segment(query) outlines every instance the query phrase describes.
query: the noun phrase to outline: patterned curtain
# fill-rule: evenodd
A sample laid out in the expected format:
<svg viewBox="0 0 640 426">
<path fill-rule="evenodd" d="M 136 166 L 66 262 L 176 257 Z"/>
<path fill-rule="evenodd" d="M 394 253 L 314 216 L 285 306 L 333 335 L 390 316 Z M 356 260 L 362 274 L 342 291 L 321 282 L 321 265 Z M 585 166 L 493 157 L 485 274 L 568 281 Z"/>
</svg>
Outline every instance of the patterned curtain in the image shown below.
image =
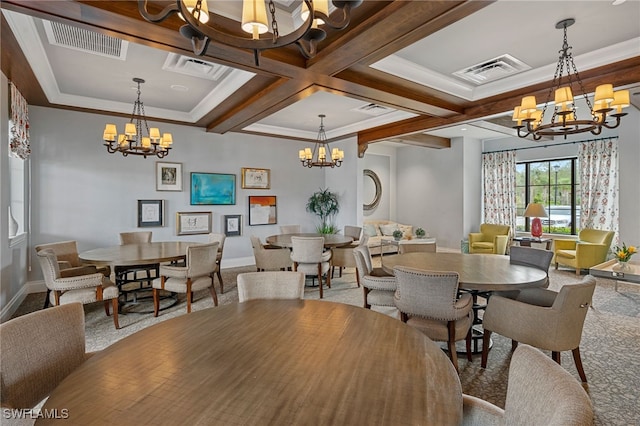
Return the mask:
<svg viewBox="0 0 640 426">
<path fill-rule="evenodd" d="M 11 91 L 11 111 L 10 134 L 10 153 L 14 156 L 23 159 L 27 159 L 31 152 L 29 138 L 29 130 L 28 107 L 27 102 L 12 82 L 10 83 Z"/>
<path fill-rule="evenodd" d="M 516 220 L 516 199 L 515 195 L 516 181 L 516 159 L 515 150 L 510 151 L 496 152 L 483 154 L 484 196 L 484 223 L 506 224 L 512 227 L 512 233 L 515 228 Z"/>
<path fill-rule="evenodd" d="M 615 232 L 614 245 L 618 242 L 619 191 L 618 172 L 618 137 L 584 142 L 579 145 L 578 159 L 581 188 L 581 213 L 580 228 L 610 230 Z"/>
</svg>

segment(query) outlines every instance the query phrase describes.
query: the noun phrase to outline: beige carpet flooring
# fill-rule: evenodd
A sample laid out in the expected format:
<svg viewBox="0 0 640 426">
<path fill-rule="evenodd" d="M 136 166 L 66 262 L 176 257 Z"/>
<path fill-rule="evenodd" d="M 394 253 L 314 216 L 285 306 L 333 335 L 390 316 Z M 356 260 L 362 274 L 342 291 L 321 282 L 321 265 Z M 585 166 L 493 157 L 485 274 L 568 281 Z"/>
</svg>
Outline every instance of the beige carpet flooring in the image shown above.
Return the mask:
<svg viewBox="0 0 640 426">
<path fill-rule="evenodd" d="M 585 388 L 593 401 L 596 425 L 640 425 L 640 318 L 640 286 L 619 282 L 618 291 L 614 291 L 614 280 L 598 279 L 592 307 L 588 310 L 581 346 L 584 367 L 589 383 Z M 480 355 L 474 355 L 473 362 L 467 362 L 464 356 L 459 357 L 460 378 L 464 392 L 487 400 L 504 408 L 511 344 L 509 339 L 493 334 L 494 344 L 489 354 L 487 369 L 480 368 Z M 186 303 L 183 294 L 178 304 L 165 310 L 155 319 L 152 314 L 129 313 L 120 315 L 121 330 L 115 330 L 111 317 L 106 317 L 102 304 L 85 305 L 87 351 L 97 351 L 145 327 L 186 313 Z M 354 271 L 348 268 L 340 279 L 336 274 L 331 288 L 324 291 L 324 300 L 362 306 L 362 290 L 356 287 Z M 220 304 L 237 303 L 236 275 L 240 272 L 253 271 L 252 267 L 222 270 L 226 293 L 219 295 Z M 556 290 L 564 284 L 580 281 L 572 270 L 556 270 L 550 269 L 550 288 Z M 14 316 L 41 309 L 44 298 L 44 292 L 28 296 Z M 194 311 L 213 307 L 212 299 L 206 290 L 195 294 Z M 579 380 L 570 352 L 562 353 L 562 366 Z M 305 299 L 319 299 L 318 288 L 308 286 L 305 291 Z M 397 316 L 394 308 L 380 313 Z M 534 375 L 542 372 L 530 371 Z"/>
</svg>

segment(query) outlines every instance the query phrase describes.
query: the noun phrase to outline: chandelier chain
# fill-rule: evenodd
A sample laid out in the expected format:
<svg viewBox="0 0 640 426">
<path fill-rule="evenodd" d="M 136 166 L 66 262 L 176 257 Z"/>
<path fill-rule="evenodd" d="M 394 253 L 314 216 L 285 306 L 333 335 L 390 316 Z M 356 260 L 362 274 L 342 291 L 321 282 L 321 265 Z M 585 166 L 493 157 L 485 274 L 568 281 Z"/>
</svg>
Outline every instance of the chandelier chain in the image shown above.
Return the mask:
<svg viewBox="0 0 640 426">
<path fill-rule="evenodd" d="M 273 1 L 274 0 L 270 0 L 269 3 L 269 9 L 272 19 L 272 23 L 273 39 L 274 43 L 276 42 L 279 36 L 278 24 L 276 18 L 276 12 L 275 5 Z"/>
</svg>

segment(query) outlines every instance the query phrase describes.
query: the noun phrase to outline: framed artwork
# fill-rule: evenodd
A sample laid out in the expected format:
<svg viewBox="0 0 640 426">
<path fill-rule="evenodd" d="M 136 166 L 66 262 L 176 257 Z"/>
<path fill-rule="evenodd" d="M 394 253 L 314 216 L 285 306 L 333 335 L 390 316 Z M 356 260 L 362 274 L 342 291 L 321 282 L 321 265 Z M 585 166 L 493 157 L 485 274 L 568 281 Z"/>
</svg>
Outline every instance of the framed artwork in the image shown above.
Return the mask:
<svg viewBox="0 0 640 426">
<path fill-rule="evenodd" d="M 212 232 L 212 212 L 178 212 L 176 219 L 176 227 L 177 235 L 184 235 L 207 234 Z"/>
<path fill-rule="evenodd" d="M 156 191 L 182 191 L 182 164 L 180 163 L 156 162 Z"/>
<path fill-rule="evenodd" d="M 205 173 L 191 172 L 191 205 L 236 205 L 236 174 Z"/>
<path fill-rule="evenodd" d="M 249 196 L 249 225 L 268 225 L 277 223 L 277 209 L 276 196 Z"/>
<path fill-rule="evenodd" d="M 244 168 L 241 169 L 242 183 L 242 189 L 270 189 L 270 169 Z"/>
<path fill-rule="evenodd" d="M 229 237 L 234 236 L 241 236 L 242 232 L 242 215 L 224 215 L 224 228 L 225 236 Z"/>
<path fill-rule="evenodd" d="M 164 218 L 163 214 L 164 200 L 138 200 L 138 227 L 160 227 L 164 225 Z"/>
</svg>

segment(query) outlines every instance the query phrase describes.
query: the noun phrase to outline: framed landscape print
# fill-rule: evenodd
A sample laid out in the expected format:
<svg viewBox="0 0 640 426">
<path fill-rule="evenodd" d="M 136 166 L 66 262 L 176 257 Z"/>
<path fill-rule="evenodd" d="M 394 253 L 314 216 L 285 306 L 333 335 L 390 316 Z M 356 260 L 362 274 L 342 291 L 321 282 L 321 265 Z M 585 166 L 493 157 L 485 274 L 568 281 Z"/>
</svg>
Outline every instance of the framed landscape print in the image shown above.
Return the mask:
<svg viewBox="0 0 640 426">
<path fill-rule="evenodd" d="M 191 198 L 190 205 L 236 205 L 236 174 L 205 173 L 191 172 Z"/>
<path fill-rule="evenodd" d="M 156 191 L 182 191 L 182 164 L 178 163 L 156 162 Z"/>
<path fill-rule="evenodd" d="M 225 236 L 229 237 L 234 236 L 240 236 L 242 233 L 242 215 L 225 215 L 224 218 L 225 222 L 224 227 Z"/>
<path fill-rule="evenodd" d="M 212 212 L 178 212 L 176 219 L 176 227 L 177 235 L 185 235 L 206 234 L 211 233 L 212 227 Z"/>
<path fill-rule="evenodd" d="M 276 196 L 249 196 L 249 225 L 260 225 L 277 224 L 277 209 Z"/>
<path fill-rule="evenodd" d="M 164 225 L 163 216 L 163 210 L 164 204 L 163 200 L 138 200 L 138 227 L 160 227 Z"/>
<path fill-rule="evenodd" d="M 242 189 L 270 189 L 270 169 L 244 168 L 241 169 L 242 183 Z"/>
</svg>

